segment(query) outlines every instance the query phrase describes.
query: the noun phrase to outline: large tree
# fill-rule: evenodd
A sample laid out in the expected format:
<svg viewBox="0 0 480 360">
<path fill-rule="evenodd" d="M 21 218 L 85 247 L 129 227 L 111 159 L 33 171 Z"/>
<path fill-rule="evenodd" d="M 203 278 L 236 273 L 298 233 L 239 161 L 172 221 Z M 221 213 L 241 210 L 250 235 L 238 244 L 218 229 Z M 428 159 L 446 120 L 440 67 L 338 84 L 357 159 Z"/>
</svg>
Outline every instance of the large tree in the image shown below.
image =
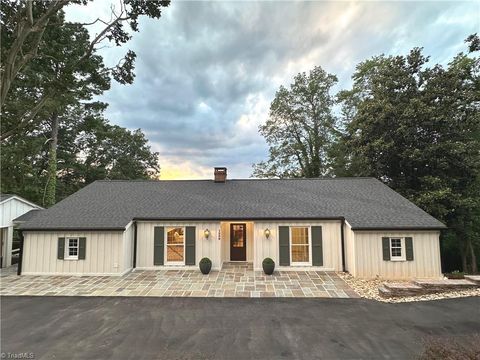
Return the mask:
<svg viewBox="0 0 480 360">
<path fill-rule="evenodd" d="M 445 67 L 438 65 L 428 67 L 428 57 L 423 55 L 421 49 L 415 48 L 406 56 L 378 56 L 363 62 L 357 66 L 352 89 L 341 93 L 339 98 L 344 108 L 344 114 L 348 115 L 346 141 L 349 162 L 347 164 L 355 167 L 355 175 L 374 176 L 402 194 L 431 214 L 444 221 L 453 233 L 450 238 L 461 254 L 463 270 L 477 272 L 477 258 L 480 248 L 478 228 L 478 214 L 480 203 L 480 135 L 480 77 L 479 58 L 474 56 L 476 35 L 469 39 L 471 54 L 460 53 Z"/>
<path fill-rule="evenodd" d="M 64 7 L 72 4 L 88 6 L 89 0 L 53 0 L 49 1 L 17 0 L 1 0 L 1 30 L 2 49 L 1 53 L 0 108 L 3 114 L 5 104 L 9 102 L 16 102 L 15 97 L 10 95 L 15 80 L 22 76 L 26 68 L 33 60 L 48 57 L 44 52 L 48 47 L 43 46 L 45 33 L 67 25 L 62 21 L 57 21 Z M 160 18 L 162 8 L 169 5 L 169 0 L 158 1 L 140 0 L 121 0 L 116 7 L 112 4 L 111 11 L 111 17 L 107 19 L 98 18 L 87 24 L 75 24 L 79 26 L 102 25 L 100 31 L 85 43 L 82 38 L 81 54 L 61 70 L 65 76 L 72 76 L 93 57 L 97 56 L 98 47 L 105 42 L 110 42 L 119 47 L 130 40 L 131 35 L 125 25 L 129 27 L 130 31 L 138 31 L 138 17 L 143 16 L 154 18 Z M 37 126 L 41 118 L 37 116 L 51 100 L 55 98 L 55 92 L 45 92 L 38 95 L 34 102 L 24 104 L 24 110 L 17 118 L 15 122 L 2 127 L 1 137 L 2 141 L 17 133 L 24 133 L 24 129 Z M 135 53 L 129 49 L 121 62 L 109 71 L 112 77 L 127 82 L 132 82 Z M 58 82 L 51 87 L 58 86 Z"/>
<path fill-rule="evenodd" d="M 63 140 L 58 144 L 57 159 L 57 186 L 56 191 L 58 201 L 96 180 L 111 179 L 147 179 L 159 176 L 158 154 L 151 149 L 145 136 L 140 130 L 131 131 L 108 123 L 103 114 L 106 104 L 94 102 L 70 106 L 59 118 L 58 136 Z M 26 135 L 15 135 L 10 139 L 15 146 L 3 146 L 1 154 L 2 171 L 1 176 L 1 191 L 16 193 L 44 206 L 48 206 L 47 191 L 50 176 L 48 168 L 50 147 L 48 140 L 52 132 L 48 122 L 42 122 L 39 129 Z M 65 122 L 63 117 L 69 118 Z"/>
<path fill-rule="evenodd" d="M 261 177 L 316 177 L 324 175 L 329 172 L 329 164 L 327 157 L 335 132 L 335 119 L 332 113 L 334 99 L 330 92 L 332 87 L 337 81 L 336 76 L 327 73 L 320 67 L 315 67 L 309 74 L 303 73 L 298 74 L 289 88 L 281 86 L 271 104 L 269 118 L 259 129 L 269 145 L 269 160 L 254 165 L 254 176 Z"/>
</svg>

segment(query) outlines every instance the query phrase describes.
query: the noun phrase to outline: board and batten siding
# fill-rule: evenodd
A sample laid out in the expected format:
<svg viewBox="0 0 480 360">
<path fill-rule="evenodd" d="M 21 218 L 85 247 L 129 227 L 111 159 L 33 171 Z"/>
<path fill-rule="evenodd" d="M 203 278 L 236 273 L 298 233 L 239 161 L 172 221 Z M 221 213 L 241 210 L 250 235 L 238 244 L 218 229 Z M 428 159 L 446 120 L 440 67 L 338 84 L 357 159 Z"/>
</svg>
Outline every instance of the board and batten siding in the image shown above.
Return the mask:
<svg viewBox="0 0 480 360">
<path fill-rule="evenodd" d="M 12 221 L 16 218 L 30 211 L 31 210 L 39 208 L 26 203 L 15 198 L 11 198 L 0 204 L 0 220 L 1 222 L 0 227 L 5 227 L 12 226 Z"/>
<path fill-rule="evenodd" d="M 133 257 L 134 235 L 134 225 L 132 221 L 131 223 L 127 225 L 125 232 L 123 234 L 123 240 L 122 238 L 123 246 L 123 271 L 127 271 L 133 268 Z"/>
<path fill-rule="evenodd" d="M 0 225 L 2 233 L 2 238 L 3 242 L 2 251 L 3 260 L 2 267 L 11 266 L 12 249 L 13 241 L 13 220 L 22 215 L 30 211 L 31 210 L 39 208 L 13 197 L 0 204 Z"/>
<path fill-rule="evenodd" d="M 279 267 L 279 243 L 278 236 L 279 226 L 322 226 L 323 256 L 323 264 L 322 269 L 336 271 L 342 271 L 341 248 L 341 222 L 333 220 L 324 221 L 306 222 L 254 222 L 254 266 L 255 270 L 262 270 L 262 261 L 267 257 L 272 258 Z M 270 231 L 270 237 L 267 239 L 264 232 L 267 227 Z M 295 269 L 294 265 L 283 269 L 291 268 Z"/>
<path fill-rule="evenodd" d="M 354 242 L 356 258 L 354 277 L 362 278 L 374 278 L 378 276 L 385 279 L 439 278 L 442 277 L 440 255 L 439 232 L 435 231 L 401 232 L 359 231 L 354 231 Z M 413 261 L 384 261 L 382 250 L 382 237 L 413 237 Z"/>
<path fill-rule="evenodd" d="M 66 275 L 121 275 L 123 271 L 123 236 L 124 232 L 96 231 L 68 232 L 36 232 L 24 231 L 24 244 L 22 270 L 22 274 L 29 275 L 65 274 Z M 70 237 L 86 237 L 86 253 L 85 260 L 61 260 L 57 259 L 58 238 L 67 238 Z"/>
<path fill-rule="evenodd" d="M 354 234 L 349 223 L 345 221 L 344 228 L 344 233 L 345 255 L 345 261 L 346 269 L 351 275 L 355 276 L 356 272 L 356 262 L 355 260 L 356 256 L 355 249 Z"/>
<path fill-rule="evenodd" d="M 154 246 L 154 228 L 158 226 L 165 227 L 180 227 L 195 226 L 196 230 L 195 253 L 195 267 L 198 267 L 199 261 L 204 257 L 208 257 L 212 262 L 212 269 L 221 269 L 221 239 L 217 236 L 220 229 L 220 222 L 155 222 L 137 221 L 137 258 L 136 267 L 140 269 L 146 269 L 165 268 L 170 265 L 155 266 L 153 262 Z M 206 228 L 210 231 L 209 239 L 205 239 L 204 232 Z"/>
</svg>

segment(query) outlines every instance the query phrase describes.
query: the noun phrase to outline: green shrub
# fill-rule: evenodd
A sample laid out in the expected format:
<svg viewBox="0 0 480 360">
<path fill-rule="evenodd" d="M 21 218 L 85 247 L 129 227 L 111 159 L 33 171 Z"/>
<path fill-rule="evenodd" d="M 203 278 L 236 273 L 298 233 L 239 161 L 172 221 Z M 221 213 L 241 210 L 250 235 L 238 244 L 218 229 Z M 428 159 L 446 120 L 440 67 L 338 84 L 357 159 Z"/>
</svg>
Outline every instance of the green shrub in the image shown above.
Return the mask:
<svg viewBox="0 0 480 360">
<path fill-rule="evenodd" d="M 276 264 L 275 263 L 271 258 L 268 257 L 264 259 L 262 263 L 266 265 Z"/>
<path fill-rule="evenodd" d="M 209 258 L 205 257 L 200 260 L 200 264 L 212 264 L 212 262 Z"/>
</svg>

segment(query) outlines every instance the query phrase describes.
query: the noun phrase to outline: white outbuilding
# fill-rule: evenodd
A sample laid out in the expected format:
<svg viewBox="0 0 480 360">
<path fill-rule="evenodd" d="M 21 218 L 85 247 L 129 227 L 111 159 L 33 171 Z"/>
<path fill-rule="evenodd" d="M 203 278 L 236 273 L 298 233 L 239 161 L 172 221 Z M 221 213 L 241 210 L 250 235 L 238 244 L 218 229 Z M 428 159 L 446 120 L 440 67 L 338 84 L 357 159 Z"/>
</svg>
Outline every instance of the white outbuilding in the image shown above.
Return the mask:
<svg viewBox="0 0 480 360">
<path fill-rule="evenodd" d="M 16 223 L 14 220 L 23 215 L 36 210 L 42 209 L 43 208 L 19 196 L 12 194 L 0 194 L 0 257 L 0 267 L 6 267 L 12 265 L 12 251 L 18 251 L 18 249 L 13 249 L 14 227 Z"/>
</svg>

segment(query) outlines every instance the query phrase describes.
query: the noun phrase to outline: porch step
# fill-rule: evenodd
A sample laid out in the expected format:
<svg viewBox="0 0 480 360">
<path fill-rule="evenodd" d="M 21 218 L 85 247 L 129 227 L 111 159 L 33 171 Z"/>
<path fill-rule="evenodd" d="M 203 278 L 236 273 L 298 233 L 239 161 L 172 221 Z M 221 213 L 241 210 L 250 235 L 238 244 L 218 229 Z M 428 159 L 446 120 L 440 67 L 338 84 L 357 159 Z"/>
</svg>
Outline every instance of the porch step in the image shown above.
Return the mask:
<svg viewBox="0 0 480 360">
<path fill-rule="evenodd" d="M 465 275 L 465 279 L 480 286 L 480 275 Z"/>
<path fill-rule="evenodd" d="M 416 284 L 408 283 L 384 283 L 383 286 L 389 291 L 392 296 L 408 296 L 421 294 L 424 290 L 422 287 Z"/>
<path fill-rule="evenodd" d="M 431 292 L 451 290 L 459 290 L 473 288 L 479 286 L 476 283 L 467 279 L 454 279 L 432 280 L 421 280 L 419 279 L 414 281 L 414 284 L 424 288 L 425 292 Z"/>
</svg>

